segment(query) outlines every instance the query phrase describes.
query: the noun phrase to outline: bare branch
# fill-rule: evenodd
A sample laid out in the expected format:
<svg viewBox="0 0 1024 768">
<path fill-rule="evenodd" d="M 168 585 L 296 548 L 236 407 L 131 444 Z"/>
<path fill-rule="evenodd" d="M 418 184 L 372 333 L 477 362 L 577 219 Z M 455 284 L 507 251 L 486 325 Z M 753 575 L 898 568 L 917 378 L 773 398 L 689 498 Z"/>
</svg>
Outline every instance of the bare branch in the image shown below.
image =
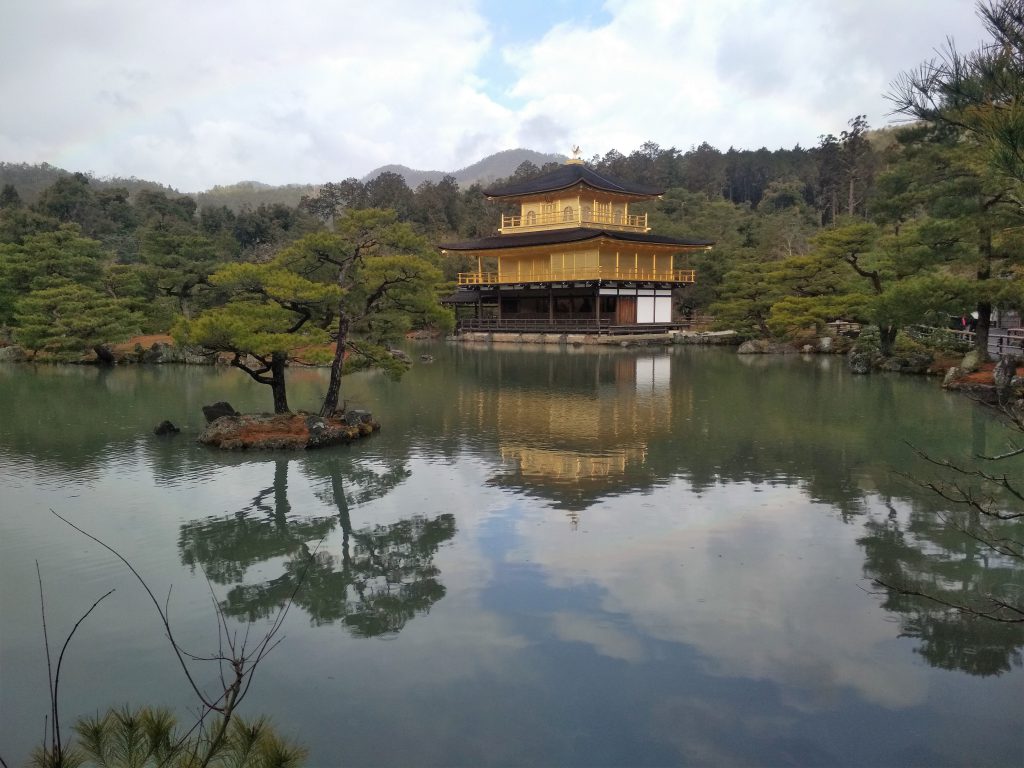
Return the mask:
<svg viewBox="0 0 1024 768">
<path fill-rule="evenodd" d="M 99 539 L 76 525 L 51 509 L 51 513 L 59 519 L 89 539 L 95 542 L 118 558 L 130 571 L 136 578 L 149 596 L 160 617 L 169 641 L 190 686 L 195 694 L 205 705 L 209 706 L 207 698 L 198 686 L 189 670 L 180 647 L 174 638 L 167 615 L 144 579 L 130 562 L 116 550 Z"/>
<path fill-rule="evenodd" d="M 895 585 L 880 579 L 874 579 L 872 583 L 897 593 L 904 595 L 920 597 L 964 614 L 975 616 L 1003 623 L 1024 623 L 1024 609 L 991 596 L 985 597 L 994 607 L 987 611 L 964 604 L 954 602 L 938 596 L 908 587 Z M 1012 616 L 1008 617 L 1003 615 L 1003 611 L 1009 612 Z"/>
<path fill-rule="evenodd" d="M 48 684 L 50 699 L 50 714 L 55 724 L 56 720 L 57 704 L 54 689 L 50 650 L 48 639 L 48 634 L 45 611 L 45 601 L 40 569 L 38 560 L 36 560 L 37 579 L 39 584 L 40 602 L 44 640 L 44 644 L 47 662 Z M 53 734 L 51 738 L 52 749 L 55 753 L 58 749 L 59 735 Z M 44 728 L 44 742 L 46 741 Z"/>
</svg>

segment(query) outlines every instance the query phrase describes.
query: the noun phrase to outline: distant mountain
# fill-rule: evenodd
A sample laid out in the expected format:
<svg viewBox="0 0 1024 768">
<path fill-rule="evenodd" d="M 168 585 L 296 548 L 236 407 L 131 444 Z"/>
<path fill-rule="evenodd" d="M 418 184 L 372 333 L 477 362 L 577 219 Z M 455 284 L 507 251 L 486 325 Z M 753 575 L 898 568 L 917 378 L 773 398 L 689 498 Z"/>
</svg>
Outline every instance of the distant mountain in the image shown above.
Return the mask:
<svg viewBox="0 0 1024 768">
<path fill-rule="evenodd" d="M 456 171 L 427 171 L 412 169 L 402 165 L 386 165 L 376 169 L 359 180 L 364 183 L 375 178 L 383 172 L 392 172 L 401 175 L 412 190 L 425 181 L 440 182 L 446 174 L 453 176 L 461 187 L 468 187 L 475 183 L 487 184 L 497 179 L 511 176 L 523 162 L 530 162 L 540 167 L 549 162 L 563 163 L 567 157 L 556 154 L 547 154 L 525 149 L 511 149 L 492 154 L 471 165 Z"/>
<path fill-rule="evenodd" d="M 293 207 L 297 205 L 304 196 L 314 196 L 318 193 L 320 185 L 306 184 L 292 184 L 276 186 L 256 181 L 243 181 L 230 185 L 217 185 L 206 191 L 188 193 L 196 200 L 200 207 L 215 207 L 223 205 L 236 211 L 246 207 L 255 208 L 262 204 L 272 205 L 276 203 L 282 203 Z"/>
<path fill-rule="evenodd" d="M 303 196 L 315 196 L 319 191 L 321 184 L 302 184 L 270 185 L 254 180 L 241 181 L 235 184 L 215 186 L 205 191 L 182 193 L 172 187 L 144 179 L 110 177 L 101 179 L 87 173 L 96 188 L 124 187 L 133 195 L 142 189 L 165 192 L 170 195 L 188 194 L 201 206 L 226 206 L 236 211 L 249 207 L 254 208 L 261 204 L 283 203 L 292 206 L 297 205 Z M 539 167 L 551 162 L 564 162 L 565 156 L 555 154 L 547 154 L 525 149 L 513 149 L 496 153 L 460 170 L 450 172 L 414 170 L 401 165 L 387 165 L 375 170 L 361 179 L 364 183 L 387 171 L 397 173 L 405 178 L 407 185 L 413 190 L 426 179 L 437 183 L 446 175 L 452 175 L 463 189 L 477 182 L 485 185 L 497 179 L 511 176 L 522 163 L 528 161 Z M 27 203 L 34 203 L 45 188 L 70 171 L 46 163 L 34 164 L 0 162 L 0 188 L 9 183 L 14 185 L 22 199 Z"/>
<path fill-rule="evenodd" d="M 13 185 L 24 202 L 30 204 L 35 203 L 42 191 L 53 184 L 60 177 L 70 175 L 70 171 L 47 163 L 35 164 L 0 162 L 0 188 L 7 184 Z M 130 194 L 134 194 L 143 189 L 154 191 L 161 191 L 173 195 L 178 194 L 177 190 L 160 183 L 136 178 L 121 178 L 117 177 L 97 178 L 88 174 L 92 185 L 99 189 L 120 187 L 128 189 Z"/>
</svg>

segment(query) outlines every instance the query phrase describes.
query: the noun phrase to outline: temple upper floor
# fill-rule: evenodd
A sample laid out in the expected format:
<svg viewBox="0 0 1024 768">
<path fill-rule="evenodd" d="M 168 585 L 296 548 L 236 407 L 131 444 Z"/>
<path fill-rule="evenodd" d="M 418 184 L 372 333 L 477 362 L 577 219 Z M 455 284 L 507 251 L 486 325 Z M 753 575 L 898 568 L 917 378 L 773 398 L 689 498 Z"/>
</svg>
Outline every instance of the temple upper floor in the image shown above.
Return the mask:
<svg viewBox="0 0 1024 768">
<path fill-rule="evenodd" d="M 614 200 L 607 196 L 594 194 L 590 189 L 579 190 L 570 190 L 555 197 L 526 198 L 522 201 L 519 215 L 502 215 L 499 232 L 503 234 L 509 233 L 582 227 L 592 227 L 610 230 L 649 232 L 647 213 L 631 215 L 627 201 Z"/>
<path fill-rule="evenodd" d="M 571 160 L 552 171 L 531 179 L 483 191 L 487 197 L 508 202 L 519 202 L 519 214 L 503 215 L 499 231 L 503 234 L 584 227 L 644 233 L 649 231 L 647 215 L 630 213 L 629 203 L 652 199 L 661 195 L 664 190 L 617 179 L 589 168 L 577 160 Z"/>
</svg>

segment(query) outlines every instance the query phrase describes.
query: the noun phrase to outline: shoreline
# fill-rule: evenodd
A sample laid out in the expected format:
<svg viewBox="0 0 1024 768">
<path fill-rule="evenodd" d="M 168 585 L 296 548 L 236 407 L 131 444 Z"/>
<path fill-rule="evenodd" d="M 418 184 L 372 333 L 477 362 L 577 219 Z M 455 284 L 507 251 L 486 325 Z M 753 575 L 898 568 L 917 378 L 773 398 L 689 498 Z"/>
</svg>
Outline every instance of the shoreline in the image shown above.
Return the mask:
<svg viewBox="0 0 1024 768">
<path fill-rule="evenodd" d="M 643 333 L 614 335 L 566 333 L 489 332 L 471 331 L 447 337 L 447 340 L 457 343 L 535 344 L 581 346 L 585 345 L 630 347 L 635 346 L 666 346 L 677 344 L 730 346 L 739 346 L 741 341 L 735 331 L 667 331 L 647 334 Z"/>
</svg>

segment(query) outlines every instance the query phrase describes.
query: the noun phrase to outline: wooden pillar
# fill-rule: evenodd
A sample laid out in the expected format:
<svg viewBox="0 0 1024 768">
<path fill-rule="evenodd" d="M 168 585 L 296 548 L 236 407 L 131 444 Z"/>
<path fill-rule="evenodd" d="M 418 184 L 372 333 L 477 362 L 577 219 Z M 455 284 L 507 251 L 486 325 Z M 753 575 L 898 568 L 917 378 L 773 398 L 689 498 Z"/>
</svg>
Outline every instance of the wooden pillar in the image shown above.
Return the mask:
<svg viewBox="0 0 1024 768">
<path fill-rule="evenodd" d="M 548 310 L 549 318 L 549 322 L 554 323 L 554 306 L 553 293 L 553 289 L 549 284 L 549 290 L 548 295 L 549 303 Z"/>
<path fill-rule="evenodd" d="M 595 289 L 595 297 L 594 301 L 595 311 L 595 319 L 598 330 L 600 330 L 600 320 L 601 322 L 600 305 L 601 298 L 600 291 L 599 287 Z"/>
</svg>

